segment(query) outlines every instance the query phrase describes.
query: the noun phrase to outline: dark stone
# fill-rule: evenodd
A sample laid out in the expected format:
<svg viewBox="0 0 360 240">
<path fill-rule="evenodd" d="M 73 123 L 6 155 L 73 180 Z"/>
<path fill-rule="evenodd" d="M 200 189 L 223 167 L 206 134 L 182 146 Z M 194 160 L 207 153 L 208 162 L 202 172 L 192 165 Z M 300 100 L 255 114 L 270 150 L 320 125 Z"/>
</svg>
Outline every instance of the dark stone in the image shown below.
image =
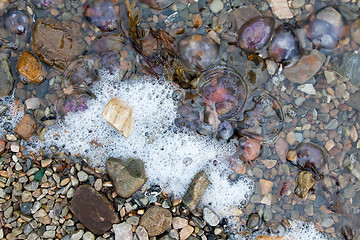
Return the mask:
<svg viewBox="0 0 360 240">
<path fill-rule="evenodd" d="M 146 181 L 146 176 L 143 162 L 138 159 L 123 159 L 109 158 L 106 163 L 106 170 L 110 177 L 114 185 L 116 191 L 118 195 L 124 198 L 128 198 L 138 190 Z"/>
<path fill-rule="evenodd" d="M 147 230 L 149 236 L 156 236 L 161 234 L 167 230 L 171 228 L 172 218 L 171 212 L 168 210 L 164 208 L 157 206 L 152 206 L 145 212 L 141 219 L 140 224 L 142 226 Z"/>
<path fill-rule="evenodd" d="M 48 64 L 59 68 L 64 69 L 68 63 L 68 62 L 82 54 L 86 50 L 86 45 L 84 41 L 84 35 L 79 24 L 75 22 L 61 22 L 54 19 L 48 18 L 41 18 L 37 19 L 32 31 L 32 48 L 34 52 L 38 55 L 41 60 Z"/>
<path fill-rule="evenodd" d="M 356 53 L 345 53 L 343 59 L 340 69 L 341 70 L 345 77 L 349 78 L 351 83 L 357 87 L 360 87 L 360 80 L 358 77 L 360 73 L 360 54 Z"/>
<path fill-rule="evenodd" d="M 348 101 L 347 100 L 347 104 L 353 108 L 358 111 L 360 111 L 360 91 L 359 91 L 357 92 L 356 92 L 350 95 L 350 97 Z"/>
<path fill-rule="evenodd" d="M 120 222 L 114 208 L 109 200 L 104 196 L 97 192 L 94 188 L 89 185 L 80 185 L 76 190 L 73 198 L 70 204 L 70 209 L 78 220 L 93 233 L 97 235 L 101 235 L 107 231 L 111 228 L 113 224 Z"/>
<path fill-rule="evenodd" d="M 7 60 L 9 56 L 8 54 L 3 53 L 1 54 L 0 55 L 0 97 L 4 97 L 9 95 L 13 89 L 14 85 L 14 79 L 11 73 L 11 71 Z"/>
<path fill-rule="evenodd" d="M 45 98 L 45 96 L 48 92 L 49 84 L 49 80 L 45 80 L 44 82 L 39 85 L 38 86 L 36 90 L 36 97 L 41 98 Z"/>
<path fill-rule="evenodd" d="M 205 192 L 205 191 L 210 183 L 206 174 L 204 170 L 197 173 L 190 184 L 183 198 L 183 203 L 191 210 L 195 209 L 200 203 L 201 199 Z"/>
<path fill-rule="evenodd" d="M 25 202 L 21 204 L 21 206 L 20 210 L 21 214 L 28 216 L 32 215 L 31 214 L 31 209 L 33 205 L 33 204 L 29 202 Z"/>
</svg>

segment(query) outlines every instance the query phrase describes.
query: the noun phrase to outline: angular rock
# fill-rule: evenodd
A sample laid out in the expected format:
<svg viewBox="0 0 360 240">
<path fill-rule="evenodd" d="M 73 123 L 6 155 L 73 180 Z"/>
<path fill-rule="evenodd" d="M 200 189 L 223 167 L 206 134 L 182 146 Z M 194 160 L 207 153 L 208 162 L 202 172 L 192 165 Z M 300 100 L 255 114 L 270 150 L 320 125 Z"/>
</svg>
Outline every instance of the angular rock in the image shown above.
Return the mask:
<svg viewBox="0 0 360 240">
<path fill-rule="evenodd" d="M 284 75 L 287 79 L 293 83 L 296 83 L 303 84 L 316 74 L 319 71 L 326 59 L 326 56 L 322 53 L 316 50 L 314 50 L 308 55 L 302 56 L 295 65 L 289 68 L 284 69 Z"/>
<path fill-rule="evenodd" d="M 297 186 L 295 189 L 295 194 L 300 197 L 303 198 L 307 195 L 308 191 L 314 186 L 315 182 L 312 178 L 312 174 L 311 172 L 303 171 L 301 172 L 300 172 L 297 178 Z"/>
<path fill-rule="evenodd" d="M 21 55 L 18 61 L 17 65 L 17 69 L 18 73 L 22 76 L 22 81 L 26 83 L 42 83 L 45 79 L 46 75 L 46 71 L 45 69 L 37 58 L 27 51 L 24 51 Z"/>
<path fill-rule="evenodd" d="M 357 87 L 360 87 L 360 80 L 358 77 L 360 73 L 360 54 L 356 52 L 351 52 L 353 53 L 345 53 L 343 57 L 342 63 L 340 67 L 341 72 L 343 73 L 345 77 L 349 78 L 351 83 Z"/>
<path fill-rule="evenodd" d="M 146 181 L 146 176 L 144 167 L 144 163 L 138 159 L 123 159 L 109 158 L 106 163 L 106 169 L 112 181 L 116 191 L 118 195 L 124 198 L 128 198 L 138 190 Z"/>
<path fill-rule="evenodd" d="M 183 198 L 183 203 L 191 210 L 195 209 L 200 203 L 201 199 L 210 183 L 204 169 L 196 174 L 189 186 Z"/>
<path fill-rule="evenodd" d="M 360 111 L 360 91 L 356 92 L 350 95 L 350 97 L 348 101 L 347 100 L 347 104 L 358 111 Z"/>
<path fill-rule="evenodd" d="M 1 54 L 0 55 L 0 97 L 4 97 L 10 94 L 13 89 L 14 85 L 14 79 L 11 73 L 11 71 L 7 60 L 9 56 L 8 54 L 3 53 Z"/>
<path fill-rule="evenodd" d="M 97 235 L 101 235 L 107 231 L 111 228 L 114 223 L 119 223 L 119 218 L 116 213 L 114 208 L 109 200 L 105 197 L 99 193 L 92 187 L 89 185 L 82 185 L 77 188 L 69 207 L 70 209 L 83 225 L 84 225 L 93 233 Z"/>
<path fill-rule="evenodd" d="M 142 217 L 139 225 L 144 227 L 147 231 L 150 237 L 159 235 L 171 228 L 172 219 L 172 215 L 170 211 L 164 208 L 157 206 L 152 206 L 146 211 Z"/>
<path fill-rule="evenodd" d="M 37 126 L 35 122 L 29 114 L 25 114 L 25 115 L 19 122 L 15 128 L 15 133 L 16 133 L 21 137 L 26 140 L 29 140 L 32 135 L 35 131 L 36 127 Z"/>
<path fill-rule="evenodd" d="M 264 195 L 271 191 L 271 190 L 273 186 L 274 182 L 268 180 L 262 179 L 259 180 L 262 194 Z"/>
<path fill-rule="evenodd" d="M 105 107 L 102 113 L 103 118 L 112 126 L 127 138 L 129 137 L 131 129 L 132 123 L 132 111 L 130 107 L 124 102 L 120 99 L 115 97 L 110 100 Z"/>
<path fill-rule="evenodd" d="M 133 236 L 132 230 L 132 226 L 129 224 L 125 222 L 122 223 L 113 225 L 113 227 L 115 235 L 115 240 L 132 240 Z"/>
<path fill-rule="evenodd" d="M 79 24 L 75 22 L 62 22 L 49 18 L 38 18 L 35 23 L 32 32 L 32 49 L 39 58 L 46 63 L 52 66 L 54 66 L 60 69 L 64 69 L 68 63 L 68 62 L 82 54 L 86 50 L 86 45 L 84 41 L 84 35 Z"/>
<path fill-rule="evenodd" d="M 179 235 L 180 236 L 180 240 L 184 240 L 188 239 L 194 230 L 194 228 L 192 226 L 188 225 L 187 226 L 180 230 Z"/>
<path fill-rule="evenodd" d="M 0 154 L 5 150 L 6 142 L 0 138 Z"/>
</svg>

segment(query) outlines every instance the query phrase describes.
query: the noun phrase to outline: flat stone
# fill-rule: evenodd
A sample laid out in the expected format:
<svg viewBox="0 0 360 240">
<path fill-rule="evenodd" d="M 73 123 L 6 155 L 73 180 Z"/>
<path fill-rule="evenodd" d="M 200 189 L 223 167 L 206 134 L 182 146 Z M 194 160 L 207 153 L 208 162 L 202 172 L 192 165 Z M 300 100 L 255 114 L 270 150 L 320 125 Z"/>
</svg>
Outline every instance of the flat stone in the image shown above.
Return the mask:
<svg viewBox="0 0 360 240">
<path fill-rule="evenodd" d="M 263 179 L 261 179 L 259 180 L 262 194 L 264 194 L 264 195 L 270 192 L 273 186 L 274 182 Z"/>
<path fill-rule="evenodd" d="M 187 226 L 181 229 L 179 234 L 180 238 L 180 240 L 186 240 L 189 236 L 190 238 L 190 236 L 194 230 L 194 228 L 192 226 L 188 225 Z"/>
<path fill-rule="evenodd" d="M 25 102 L 26 108 L 29 109 L 38 109 L 40 105 L 40 99 L 38 98 L 30 98 L 31 99 L 27 99 Z"/>
<path fill-rule="evenodd" d="M 309 55 L 305 55 L 301 57 L 295 65 L 289 68 L 284 69 L 284 75 L 290 82 L 295 83 L 303 84 L 306 82 L 318 72 L 322 66 L 326 59 L 326 56 L 322 53 L 316 50 L 313 50 Z"/>
<path fill-rule="evenodd" d="M 88 231 L 83 235 L 83 240 L 95 240 L 95 238 L 94 234 Z"/>
<path fill-rule="evenodd" d="M 126 198 L 130 197 L 133 194 L 146 182 L 146 176 L 144 167 L 144 163 L 138 159 L 123 159 L 109 158 L 106 163 L 106 170 L 110 177 L 112 181 L 116 191 L 119 196 Z"/>
<path fill-rule="evenodd" d="M 351 52 L 353 53 L 346 53 L 344 54 L 342 63 L 340 67 L 340 69 L 344 76 L 350 79 L 350 82 L 357 87 L 360 87 L 360 80 L 358 77 L 360 74 L 360 54 L 356 52 Z"/>
<path fill-rule="evenodd" d="M 299 86 L 296 88 L 300 91 L 310 95 L 316 95 L 316 91 L 313 85 L 311 84 L 304 84 Z"/>
<path fill-rule="evenodd" d="M 132 111 L 130 107 L 123 101 L 116 97 L 110 100 L 106 105 L 102 113 L 103 118 L 113 127 L 123 135 L 127 138 L 130 134 L 132 123 Z"/>
<path fill-rule="evenodd" d="M 293 15 L 289 8 L 287 0 L 267 0 L 269 4 L 272 9 L 273 13 L 280 19 L 285 19 L 292 18 L 293 16 Z"/>
<path fill-rule="evenodd" d="M 356 92 L 350 95 L 350 97 L 348 101 L 347 100 L 347 104 L 353 108 L 358 111 L 360 111 L 360 91 L 359 91 L 357 92 Z"/>
<path fill-rule="evenodd" d="M 124 223 L 117 224 L 113 225 L 113 229 L 115 234 L 115 240 L 132 240 L 133 236 L 132 230 L 132 226 L 129 224 L 124 222 Z"/>
<path fill-rule="evenodd" d="M 188 208 L 192 210 L 196 208 L 199 205 L 202 198 L 210 182 L 204 170 L 198 172 L 192 180 L 183 198 L 183 202 Z"/>
<path fill-rule="evenodd" d="M 82 237 L 84 233 L 84 230 L 81 229 L 76 232 L 72 234 L 70 239 L 73 240 L 80 240 Z"/>
<path fill-rule="evenodd" d="M 36 127 L 36 123 L 35 122 L 29 114 L 25 114 L 25 115 L 19 122 L 15 128 L 15 133 L 16 133 L 21 137 L 26 140 L 29 140 L 32 135 L 35 131 Z"/>
<path fill-rule="evenodd" d="M 9 56 L 8 54 L 2 53 L 0 55 L 0 97 L 4 97 L 9 95 L 13 89 L 14 85 L 14 79 L 11 72 L 10 67 L 7 60 Z"/>
<path fill-rule="evenodd" d="M 218 225 L 220 221 L 220 217 L 210 208 L 209 207 L 205 207 L 203 210 L 203 217 L 206 223 L 207 222 L 210 226 L 214 226 L 213 227 Z"/>
<path fill-rule="evenodd" d="M 351 27 L 350 32 L 352 38 L 356 43 L 360 44 L 360 19 L 358 19 L 356 20 L 351 23 Z"/>
<path fill-rule="evenodd" d="M 213 0 L 210 5 L 210 7 L 209 5 L 210 9 L 213 13 L 217 13 L 221 11 L 224 7 L 224 5 L 222 1 L 220 0 Z"/>
<path fill-rule="evenodd" d="M 184 218 L 178 217 L 174 217 L 172 220 L 172 225 L 174 229 L 180 229 L 188 225 L 188 220 Z"/>
<path fill-rule="evenodd" d="M 138 226 L 136 229 L 136 236 L 137 236 L 139 240 L 147 240 L 149 239 L 148 234 L 145 228 L 141 226 Z"/>
<path fill-rule="evenodd" d="M 69 208 L 78 219 L 84 225 L 93 233 L 97 235 L 101 235 L 110 229 L 112 225 L 119 222 L 119 219 L 116 213 L 114 208 L 108 199 L 99 193 L 92 187 L 86 184 L 78 187 L 72 200 L 70 204 Z"/>
<path fill-rule="evenodd" d="M 167 209 L 157 206 L 152 206 L 145 212 L 140 221 L 140 226 L 142 226 L 147 230 L 148 234 L 150 237 L 159 235 L 171 228 L 172 219 L 172 215 L 170 211 Z"/>
<path fill-rule="evenodd" d="M 36 84 L 41 83 L 45 80 L 46 74 L 47 74 L 45 69 L 37 58 L 27 51 L 24 51 L 21 55 L 18 61 L 17 66 L 17 70 L 19 74 L 23 77 L 22 80 L 23 82 L 36 83 Z"/>
<path fill-rule="evenodd" d="M 64 69 L 68 63 L 68 62 L 82 54 L 86 50 L 86 45 L 84 41 L 84 35 L 81 30 L 81 26 L 75 22 L 63 22 L 50 18 L 38 18 L 35 23 L 32 32 L 32 49 L 39 58 L 46 63 L 52 66 L 54 66 L 60 69 Z"/>
</svg>

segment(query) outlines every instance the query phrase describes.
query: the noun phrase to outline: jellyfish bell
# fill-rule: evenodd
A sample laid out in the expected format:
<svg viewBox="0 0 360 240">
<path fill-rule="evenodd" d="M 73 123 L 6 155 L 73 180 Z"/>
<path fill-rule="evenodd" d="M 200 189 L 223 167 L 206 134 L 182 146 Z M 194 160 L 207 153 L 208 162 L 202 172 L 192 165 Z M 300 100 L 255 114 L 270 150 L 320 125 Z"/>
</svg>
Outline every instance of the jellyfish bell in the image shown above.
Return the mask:
<svg viewBox="0 0 360 240">
<path fill-rule="evenodd" d="M 119 9 L 112 1 L 108 0 L 91 0 L 87 5 L 86 3 L 84 15 L 87 20 L 92 24 L 99 28 L 103 31 L 112 31 L 118 28 L 119 26 Z"/>
<path fill-rule="evenodd" d="M 94 81 L 98 80 L 98 71 L 97 69 L 99 65 L 99 60 L 96 56 L 92 55 L 87 55 L 89 56 L 78 57 L 80 58 L 75 59 L 69 63 L 64 72 L 64 83 L 66 87 L 73 85 L 75 86 L 86 87 L 90 86 Z"/>
<path fill-rule="evenodd" d="M 230 118 L 239 112 L 242 108 L 246 100 L 247 96 L 247 86 L 245 82 L 239 74 L 234 70 L 230 68 L 221 66 L 217 66 L 206 71 L 198 78 L 197 86 L 198 90 L 202 96 L 206 105 L 212 107 L 216 112 L 218 116 L 219 120 L 225 120 Z"/>
<path fill-rule="evenodd" d="M 5 17 L 4 24 L 6 29 L 8 29 L 11 33 L 19 35 L 25 35 L 31 31 L 31 27 L 33 23 L 33 18 L 24 10 L 20 10 L 16 8 L 10 8 L 6 13 L 4 17 Z"/>
<path fill-rule="evenodd" d="M 219 46 L 213 39 L 208 36 L 204 34 L 194 34 L 183 37 L 179 42 L 178 47 L 179 61 L 187 68 L 193 71 L 204 71 L 208 69 L 218 60 L 220 51 Z"/>
<path fill-rule="evenodd" d="M 339 44 L 340 40 L 344 38 L 346 34 L 345 27 L 345 22 L 341 14 L 331 6 L 328 6 L 310 15 L 305 24 L 306 33 L 308 37 L 314 45 L 316 47 L 328 49 L 332 49 L 336 48 Z"/>
<path fill-rule="evenodd" d="M 272 17 L 256 17 L 252 18 L 242 25 L 238 33 L 238 44 L 240 48 L 247 52 L 252 53 L 258 53 L 265 49 L 268 45 L 273 35 L 274 31 L 275 22 Z"/>
</svg>

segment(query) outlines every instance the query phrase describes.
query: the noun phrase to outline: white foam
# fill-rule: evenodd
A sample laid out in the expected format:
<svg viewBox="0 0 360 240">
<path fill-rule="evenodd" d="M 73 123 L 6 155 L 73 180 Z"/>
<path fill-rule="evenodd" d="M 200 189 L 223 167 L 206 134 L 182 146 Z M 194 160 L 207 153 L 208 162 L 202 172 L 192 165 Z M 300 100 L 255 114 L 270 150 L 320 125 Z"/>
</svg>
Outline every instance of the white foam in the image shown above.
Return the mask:
<svg viewBox="0 0 360 240">
<path fill-rule="evenodd" d="M 326 235 L 318 231 L 313 223 L 307 222 L 303 222 L 299 220 L 295 220 L 291 221 L 291 226 L 288 230 L 284 237 L 286 237 L 290 239 L 301 240 L 324 240 L 329 239 Z"/>
<path fill-rule="evenodd" d="M 247 201 L 253 190 L 253 184 L 246 176 L 245 179 L 232 184 L 227 179 L 231 171 L 226 161 L 227 157 L 236 151 L 233 143 L 220 142 L 209 137 L 177 131 L 174 123 L 177 107 L 171 96 L 174 89 L 171 84 L 167 82 L 145 77 L 135 80 L 128 80 L 120 82 L 117 77 L 107 74 L 103 74 L 100 81 L 95 84 L 91 90 L 98 97 L 88 103 L 89 107 L 85 112 L 71 113 L 55 126 L 49 127 L 45 137 L 44 146 L 56 145 L 73 154 L 80 154 L 87 157 L 92 166 L 104 166 L 107 157 L 137 157 L 144 161 L 149 184 L 157 184 L 171 192 L 177 197 L 182 197 L 196 172 L 205 169 L 211 183 L 203 199 L 205 205 L 211 204 L 215 210 L 226 215 L 226 209 L 231 206 L 238 206 L 243 200 Z M 111 98 L 117 96 L 133 108 L 134 123 L 128 140 L 114 129 L 102 118 L 101 114 L 104 107 Z M 101 143 L 101 147 L 92 146 L 91 141 Z M 191 162 L 183 160 L 191 158 Z M 214 165 L 214 160 L 219 163 Z"/>
<path fill-rule="evenodd" d="M 24 111 L 24 105 L 20 103 L 18 105 L 14 100 L 14 90 L 13 93 L 8 96 L 0 98 L 0 104 L 3 105 L 7 106 L 8 108 L 6 111 L 1 114 L 0 121 L 0 136 L 4 135 L 9 134 L 5 129 L 3 126 L 5 122 L 11 123 L 10 124 L 9 128 L 12 130 L 16 127 L 17 123 L 22 119 L 25 114 Z"/>
</svg>

